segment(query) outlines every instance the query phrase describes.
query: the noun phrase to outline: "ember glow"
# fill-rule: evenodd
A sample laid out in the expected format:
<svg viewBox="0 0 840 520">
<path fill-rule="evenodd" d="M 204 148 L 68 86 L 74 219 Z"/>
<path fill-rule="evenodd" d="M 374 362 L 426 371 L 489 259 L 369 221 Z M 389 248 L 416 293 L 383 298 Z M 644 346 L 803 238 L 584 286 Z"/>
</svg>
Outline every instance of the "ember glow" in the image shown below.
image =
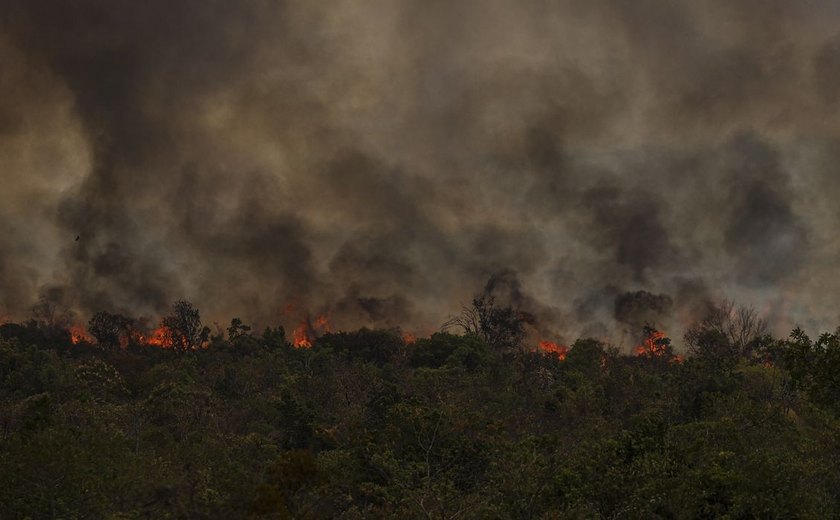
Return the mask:
<svg viewBox="0 0 840 520">
<path fill-rule="evenodd" d="M 668 348 L 667 337 L 665 333 L 656 330 L 652 330 L 642 344 L 634 348 L 634 354 L 637 356 L 643 356 L 660 357 L 666 355 Z"/>
<path fill-rule="evenodd" d="M 327 317 L 323 315 L 319 315 L 314 320 L 307 317 L 302 319 L 298 324 L 293 331 L 293 346 L 296 348 L 311 348 L 314 341 L 321 335 L 330 331 L 329 321 Z"/>
<path fill-rule="evenodd" d="M 143 332 L 139 330 L 131 330 L 120 336 L 119 343 L 121 347 L 126 348 L 129 344 L 140 345 L 162 348 L 172 348 L 173 345 L 171 337 L 166 328 L 161 326 L 147 332 Z M 89 343 L 95 343 L 94 339 L 84 326 L 74 325 L 69 328 L 72 344 Z"/>
<path fill-rule="evenodd" d="M 164 348 L 172 348 L 173 346 L 171 336 L 168 332 L 165 327 L 159 327 L 144 335 L 140 334 L 140 341 L 142 344 Z"/>
<path fill-rule="evenodd" d="M 71 342 L 75 345 L 83 342 L 90 343 L 91 340 L 87 332 L 83 327 L 77 326 L 72 326 L 69 330 L 71 337 Z"/>
<path fill-rule="evenodd" d="M 633 350 L 634 355 L 638 357 L 648 357 L 659 358 L 667 356 L 670 363 L 683 363 L 685 358 L 681 355 L 674 355 L 670 348 L 670 341 L 665 333 L 657 330 L 651 330 L 641 345 L 635 347 Z"/>
<path fill-rule="evenodd" d="M 293 344 L 295 348 L 310 348 L 314 339 L 314 334 L 311 326 L 308 320 L 300 322 L 293 332 Z"/>
<path fill-rule="evenodd" d="M 543 353 L 556 356 L 561 361 L 566 359 L 569 349 L 567 346 L 562 345 L 549 341 L 544 340 L 539 342 L 539 348 Z"/>
</svg>

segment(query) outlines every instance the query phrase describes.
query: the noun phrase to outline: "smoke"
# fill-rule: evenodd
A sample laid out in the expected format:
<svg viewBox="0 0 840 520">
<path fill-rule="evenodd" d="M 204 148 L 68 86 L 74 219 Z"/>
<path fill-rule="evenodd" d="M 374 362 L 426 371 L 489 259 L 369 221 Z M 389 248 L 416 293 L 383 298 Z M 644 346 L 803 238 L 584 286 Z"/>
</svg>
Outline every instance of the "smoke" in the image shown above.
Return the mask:
<svg viewBox="0 0 840 520">
<path fill-rule="evenodd" d="M 544 2 L 382 0 L 364 4 L 268 0 L 190 0 L 108 1 L 7 0 L 0 7 L 0 232 L 0 314 L 23 316 L 48 288 L 61 288 L 62 300 L 81 319 L 100 309 L 156 317 L 176 298 L 191 299 L 211 321 L 239 317 L 266 325 L 279 321 L 288 302 L 329 317 L 336 326 L 405 326 L 431 332 L 496 274 L 501 292 L 534 315 L 551 336 L 600 335 L 661 313 L 667 327 L 681 327 L 719 297 L 754 305 L 781 329 L 797 323 L 832 328 L 838 321 L 833 259 L 840 251 L 836 236 L 838 109 L 840 10 L 834 2 L 613 0 Z"/>
<path fill-rule="evenodd" d="M 647 325 L 655 327 L 662 317 L 668 314 L 673 304 L 671 297 L 663 294 L 653 294 L 646 291 L 637 291 L 622 294 L 616 298 L 614 308 L 614 318 L 620 323 L 629 325 L 638 330 Z"/>
</svg>

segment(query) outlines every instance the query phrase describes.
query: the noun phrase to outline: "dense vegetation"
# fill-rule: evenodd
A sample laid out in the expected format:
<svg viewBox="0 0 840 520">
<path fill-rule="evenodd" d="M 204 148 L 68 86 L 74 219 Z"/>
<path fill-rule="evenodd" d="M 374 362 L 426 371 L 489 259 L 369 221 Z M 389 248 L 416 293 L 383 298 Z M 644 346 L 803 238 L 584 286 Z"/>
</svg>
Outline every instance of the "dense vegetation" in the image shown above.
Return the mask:
<svg viewBox="0 0 840 520">
<path fill-rule="evenodd" d="M 236 319 L 226 333 L 211 335 L 189 311 L 185 322 L 169 322 L 179 348 L 164 349 L 134 342 L 120 344 L 120 321 L 101 314 L 89 326 L 100 341 L 73 344 L 69 332 L 39 321 L 0 327 L 0 518 L 627 518 L 838 518 L 840 508 L 840 337 L 829 333 L 814 341 L 798 330 L 782 341 L 732 321 L 706 320 L 682 339 L 689 353 L 684 361 L 676 358 L 667 339 L 657 336 L 656 348 L 627 356 L 595 340 L 577 340 L 565 355 L 533 351 L 510 343 L 498 344 L 479 319 L 476 330 L 460 335 L 441 333 L 407 344 L 397 332 L 376 330 L 324 334 L 305 349 L 293 349 L 281 327 L 255 334 Z"/>
</svg>

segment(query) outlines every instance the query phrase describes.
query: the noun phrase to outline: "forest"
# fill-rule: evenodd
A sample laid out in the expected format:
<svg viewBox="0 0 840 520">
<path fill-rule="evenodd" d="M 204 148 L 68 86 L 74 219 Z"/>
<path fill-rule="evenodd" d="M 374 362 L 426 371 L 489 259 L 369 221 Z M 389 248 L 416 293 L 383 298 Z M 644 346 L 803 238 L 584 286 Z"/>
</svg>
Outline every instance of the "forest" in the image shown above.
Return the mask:
<svg viewBox="0 0 840 520">
<path fill-rule="evenodd" d="M 641 346 L 627 353 L 596 339 L 581 338 L 567 347 L 547 343 L 536 349 L 525 342 L 523 316 L 479 298 L 445 329 L 428 337 L 412 338 L 395 329 L 327 332 L 303 341 L 288 337 L 282 326 L 256 331 L 234 318 L 226 330 L 210 331 L 192 303 L 176 302 L 155 336 L 143 335 L 136 320 L 105 312 L 94 315 L 83 336 L 41 314 L 39 319 L 0 325 L 0 519 L 252 518 L 546 518 L 838 518 L 840 508 L 840 333 L 827 333 L 813 339 L 797 328 L 786 338 L 772 338 L 754 312 L 731 304 L 718 306 L 677 339 L 647 327 Z"/>
</svg>

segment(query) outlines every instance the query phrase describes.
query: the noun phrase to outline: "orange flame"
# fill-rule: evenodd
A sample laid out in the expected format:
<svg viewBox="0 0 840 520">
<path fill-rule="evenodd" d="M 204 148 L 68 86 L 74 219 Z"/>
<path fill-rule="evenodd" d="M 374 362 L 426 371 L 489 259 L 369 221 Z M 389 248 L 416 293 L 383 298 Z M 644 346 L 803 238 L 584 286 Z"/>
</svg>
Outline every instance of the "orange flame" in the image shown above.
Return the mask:
<svg viewBox="0 0 840 520">
<path fill-rule="evenodd" d="M 667 337 L 666 333 L 655 330 L 652 330 L 642 344 L 634 348 L 634 354 L 639 357 L 643 356 L 650 357 L 661 357 L 665 356 L 669 353 L 668 348 L 669 343 L 666 341 Z M 684 362 L 684 357 L 680 355 L 673 355 L 668 362 L 679 364 Z"/>
<path fill-rule="evenodd" d="M 147 332 L 143 332 L 133 328 L 120 335 L 119 341 L 120 345 L 124 348 L 131 344 L 151 346 L 162 348 L 173 348 L 173 341 L 166 328 L 167 327 L 160 326 Z M 84 327 L 79 325 L 69 326 L 70 337 L 72 344 L 89 343 L 95 342 Z"/>
<path fill-rule="evenodd" d="M 403 342 L 407 345 L 413 344 L 417 341 L 417 337 L 414 333 L 408 332 L 402 332 L 401 337 L 402 335 Z"/>
<path fill-rule="evenodd" d="M 91 341 L 87 334 L 87 331 L 83 327 L 79 326 L 73 326 L 69 329 L 71 336 L 71 343 L 75 345 L 84 342 L 89 342 Z"/>
<path fill-rule="evenodd" d="M 311 321 L 308 317 L 301 320 L 293 332 L 293 344 L 295 348 L 310 348 L 317 337 L 326 332 L 331 331 L 327 317 L 323 315 L 320 315 Z"/>
<path fill-rule="evenodd" d="M 560 345 L 550 341 L 544 340 L 539 342 L 539 347 L 541 351 L 545 354 L 549 354 L 554 355 L 561 361 L 566 359 L 569 349 L 567 346 Z"/>
<path fill-rule="evenodd" d="M 158 327 L 152 331 L 147 335 L 141 335 L 141 341 L 148 345 L 164 348 L 172 348 L 172 341 L 165 327 Z"/>
<path fill-rule="evenodd" d="M 137 331 L 132 332 L 131 339 L 135 342 L 142 345 L 159 347 L 160 348 L 172 348 L 172 341 L 167 332 L 166 328 L 161 326 L 147 333 L 144 333 Z"/>
<path fill-rule="evenodd" d="M 293 332 L 293 344 L 295 348 L 310 348 L 312 345 L 312 339 L 314 339 L 314 334 L 308 320 L 302 320 Z"/>
<path fill-rule="evenodd" d="M 660 331 L 652 330 L 648 336 L 644 341 L 642 345 L 636 346 L 633 353 L 637 356 L 652 356 L 659 357 L 665 355 L 667 351 L 667 344 L 663 341 L 666 337 L 665 333 Z"/>
<path fill-rule="evenodd" d="M 322 315 L 316 317 L 313 323 L 314 327 L 321 330 L 325 332 L 329 332 L 330 330 L 329 324 L 326 316 Z"/>
</svg>

